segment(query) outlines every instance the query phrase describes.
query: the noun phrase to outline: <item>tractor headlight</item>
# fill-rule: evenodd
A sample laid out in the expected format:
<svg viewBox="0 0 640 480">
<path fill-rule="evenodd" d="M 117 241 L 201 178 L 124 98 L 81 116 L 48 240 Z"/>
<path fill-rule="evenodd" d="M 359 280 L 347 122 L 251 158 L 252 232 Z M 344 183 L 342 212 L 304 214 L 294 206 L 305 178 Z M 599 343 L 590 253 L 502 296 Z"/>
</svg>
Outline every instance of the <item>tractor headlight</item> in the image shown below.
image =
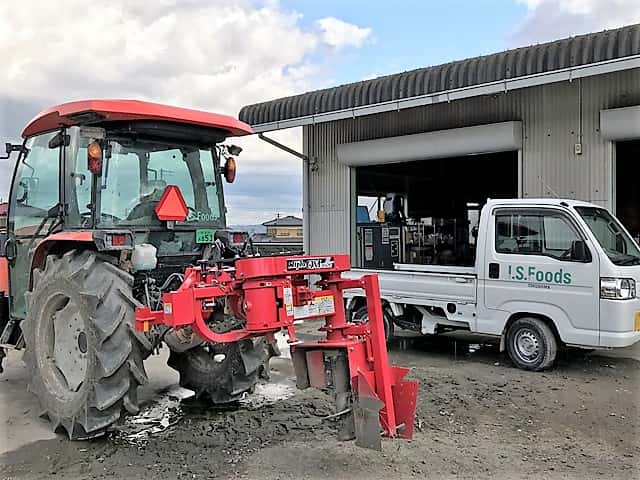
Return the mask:
<svg viewBox="0 0 640 480">
<path fill-rule="evenodd" d="M 600 297 L 604 299 L 625 300 L 636 298 L 636 285 L 635 280 L 626 278 L 609 278 L 605 277 L 600 279 Z"/>
</svg>

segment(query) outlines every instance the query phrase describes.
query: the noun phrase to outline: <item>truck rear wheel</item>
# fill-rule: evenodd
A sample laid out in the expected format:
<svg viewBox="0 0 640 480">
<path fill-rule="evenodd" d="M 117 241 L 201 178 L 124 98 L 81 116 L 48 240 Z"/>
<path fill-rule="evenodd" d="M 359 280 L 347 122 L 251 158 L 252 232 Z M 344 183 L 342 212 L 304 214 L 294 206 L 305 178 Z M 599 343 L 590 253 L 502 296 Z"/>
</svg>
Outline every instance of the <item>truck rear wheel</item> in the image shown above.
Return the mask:
<svg viewBox="0 0 640 480">
<path fill-rule="evenodd" d="M 383 316 L 385 337 L 385 341 L 388 343 L 393 336 L 393 322 L 392 315 L 387 311 L 388 309 L 383 308 Z M 369 320 L 367 307 L 368 306 L 364 305 L 353 312 L 351 319 L 352 323 L 368 323 Z"/>
<path fill-rule="evenodd" d="M 41 415 L 50 421 L 55 432 L 62 426 L 71 439 L 86 439 L 104 434 L 107 428 L 119 419 L 123 409 L 131 413 L 138 413 L 137 387 L 148 380 L 142 363 L 149 346 L 133 332 L 134 309 L 137 304 L 131 295 L 132 277 L 91 251 L 79 252 L 71 251 L 60 257 L 51 255 L 47 258 L 44 270 L 35 270 L 33 290 L 26 294 L 27 315 L 21 326 L 25 337 L 26 349 L 24 360 L 30 372 L 30 389 L 38 398 L 41 408 Z"/>
<path fill-rule="evenodd" d="M 196 398 L 210 401 L 214 404 L 228 404 L 240 400 L 245 393 L 252 393 L 260 375 L 268 359 L 266 354 L 267 350 L 264 339 L 256 339 L 224 344 L 218 344 L 206 343 L 184 352 L 171 351 L 168 361 L 168 365 L 180 374 L 180 386 L 195 392 Z"/>
<path fill-rule="evenodd" d="M 557 340 L 552 330 L 546 323 L 539 319 L 535 318 L 522 318 L 515 321 L 509 328 L 507 332 L 507 350 L 511 359 L 515 365 L 522 369 L 536 371 L 540 371 L 550 368 L 555 362 L 557 351 Z"/>
</svg>

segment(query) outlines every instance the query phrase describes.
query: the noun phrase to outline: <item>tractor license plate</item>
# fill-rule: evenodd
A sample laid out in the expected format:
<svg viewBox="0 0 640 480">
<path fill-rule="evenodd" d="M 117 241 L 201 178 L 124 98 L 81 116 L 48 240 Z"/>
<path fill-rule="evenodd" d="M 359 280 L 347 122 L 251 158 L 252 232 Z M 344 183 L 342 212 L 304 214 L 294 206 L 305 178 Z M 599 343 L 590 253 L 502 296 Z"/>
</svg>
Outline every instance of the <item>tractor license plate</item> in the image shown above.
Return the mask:
<svg viewBox="0 0 640 480">
<path fill-rule="evenodd" d="M 201 244 L 212 244 L 214 241 L 214 237 L 215 231 L 212 229 L 197 229 L 196 232 L 196 243 Z"/>
</svg>

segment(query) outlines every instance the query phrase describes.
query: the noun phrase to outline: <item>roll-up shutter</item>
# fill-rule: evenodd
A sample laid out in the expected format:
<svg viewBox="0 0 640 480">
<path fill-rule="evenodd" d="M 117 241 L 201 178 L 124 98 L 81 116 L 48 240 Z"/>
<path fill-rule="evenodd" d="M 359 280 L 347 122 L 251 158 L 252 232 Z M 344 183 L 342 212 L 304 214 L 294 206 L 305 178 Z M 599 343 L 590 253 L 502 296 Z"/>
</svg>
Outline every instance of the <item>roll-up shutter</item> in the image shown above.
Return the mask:
<svg viewBox="0 0 640 480">
<path fill-rule="evenodd" d="M 358 142 L 337 145 L 337 152 L 338 159 L 341 163 L 351 166 L 361 166 L 443 158 L 474 154 L 519 150 L 522 146 L 522 123 L 518 121 L 500 123 L 460 128 Z"/>
<path fill-rule="evenodd" d="M 604 110 L 600 110 L 600 126 L 602 135 L 605 139 L 616 141 L 636 139 L 640 139 L 640 105 L 628 107 Z"/>
</svg>

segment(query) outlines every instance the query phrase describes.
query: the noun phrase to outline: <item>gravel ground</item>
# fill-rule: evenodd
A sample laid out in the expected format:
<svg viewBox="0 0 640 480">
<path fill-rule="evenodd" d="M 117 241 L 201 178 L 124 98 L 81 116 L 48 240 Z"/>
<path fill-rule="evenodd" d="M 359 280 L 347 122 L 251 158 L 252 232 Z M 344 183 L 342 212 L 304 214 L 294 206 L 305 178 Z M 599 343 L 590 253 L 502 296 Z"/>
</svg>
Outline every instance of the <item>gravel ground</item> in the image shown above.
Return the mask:
<svg viewBox="0 0 640 480">
<path fill-rule="evenodd" d="M 353 443 L 337 441 L 333 423 L 321 420 L 334 409 L 324 394 L 310 390 L 299 392 L 293 386 L 291 365 L 284 359 L 275 360 L 272 383 L 260 386 L 257 397 L 232 410 L 213 411 L 188 400 L 181 401 L 179 392 L 168 390 L 148 404 L 147 413 L 161 414 L 152 421 L 136 423 L 133 418 L 108 438 L 87 442 L 70 442 L 61 436 L 23 446 L 0 457 L 0 479 L 39 479 L 46 478 L 83 479 L 129 478 L 162 480 L 175 479 L 244 478 L 265 480 L 310 478 L 353 479 L 423 478 L 560 479 L 640 479 L 640 438 L 639 424 L 640 362 L 630 359 L 602 357 L 573 352 L 562 354 L 556 369 L 545 373 L 524 372 L 515 368 L 494 348 L 442 341 L 414 345 L 404 351 L 392 346 L 391 357 L 395 364 L 411 367 L 411 377 L 420 381 L 420 387 L 414 440 L 384 440 L 382 453 L 358 448 Z"/>
</svg>

